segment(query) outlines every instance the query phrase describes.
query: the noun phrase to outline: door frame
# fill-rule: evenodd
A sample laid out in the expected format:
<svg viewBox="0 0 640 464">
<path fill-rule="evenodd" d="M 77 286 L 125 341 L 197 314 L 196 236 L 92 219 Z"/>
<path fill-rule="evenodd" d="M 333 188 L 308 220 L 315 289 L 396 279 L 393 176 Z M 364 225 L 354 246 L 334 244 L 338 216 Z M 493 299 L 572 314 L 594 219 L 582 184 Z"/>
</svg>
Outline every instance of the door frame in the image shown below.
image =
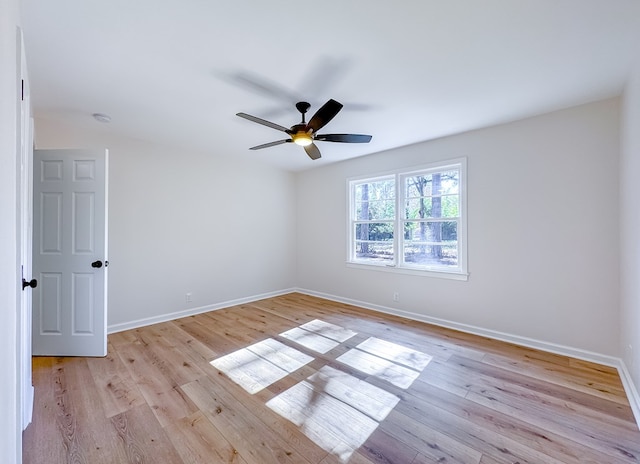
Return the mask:
<svg viewBox="0 0 640 464">
<path fill-rule="evenodd" d="M 33 172 L 33 133 L 34 125 L 32 115 L 30 93 L 25 50 L 22 31 L 18 29 L 18 36 L 17 40 L 19 63 L 18 69 L 19 77 L 19 91 L 18 96 L 20 104 L 18 119 L 18 174 L 19 224 L 18 246 L 22 280 L 32 280 L 32 227 L 33 209 L 32 194 Z M 20 403 L 21 423 L 23 431 L 30 423 L 32 418 L 34 399 L 34 389 L 32 381 L 32 339 L 31 335 L 32 319 L 32 287 L 22 287 L 19 304 L 20 312 L 18 319 L 19 352 Z"/>
</svg>

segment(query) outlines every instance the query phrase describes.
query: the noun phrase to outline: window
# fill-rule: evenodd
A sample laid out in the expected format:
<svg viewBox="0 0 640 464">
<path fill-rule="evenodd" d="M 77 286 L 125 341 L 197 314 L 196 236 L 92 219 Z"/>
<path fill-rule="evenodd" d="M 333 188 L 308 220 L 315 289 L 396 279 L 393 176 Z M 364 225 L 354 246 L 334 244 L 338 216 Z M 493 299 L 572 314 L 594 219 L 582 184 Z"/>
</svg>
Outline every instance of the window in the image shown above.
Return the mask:
<svg viewBox="0 0 640 464">
<path fill-rule="evenodd" d="M 428 274 L 465 280 L 467 276 L 466 259 L 465 159 L 384 175 L 379 177 L 349 180 L 349 240 L 348 261 L 350 265 L 376 266 L 380 269 L 410 273 Z"/>
</svg>

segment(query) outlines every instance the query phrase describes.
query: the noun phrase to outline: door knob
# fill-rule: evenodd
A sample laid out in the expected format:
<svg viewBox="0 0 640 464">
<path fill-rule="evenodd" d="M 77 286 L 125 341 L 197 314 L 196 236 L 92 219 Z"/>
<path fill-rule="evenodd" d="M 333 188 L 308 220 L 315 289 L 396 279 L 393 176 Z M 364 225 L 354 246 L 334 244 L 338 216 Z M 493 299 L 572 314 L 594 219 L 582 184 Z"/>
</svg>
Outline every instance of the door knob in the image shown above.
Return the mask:
<svg viewBox="0 0 640 464">
<path fill-rule="evenodd" d="M 98 260 L 95 261 L 91 263 L 91 265 L 94 268 L 101 268 L 103 265 L 102 261 Z"/>
<path fill-rule="evenodd" d="M 36 279 L 33 279 L 29 281 L 26 281 L 23 277 L 22 282 L 22 287 L 23 291 L 26 287 L 36 288 L 38 283 Z"/>
</svg>

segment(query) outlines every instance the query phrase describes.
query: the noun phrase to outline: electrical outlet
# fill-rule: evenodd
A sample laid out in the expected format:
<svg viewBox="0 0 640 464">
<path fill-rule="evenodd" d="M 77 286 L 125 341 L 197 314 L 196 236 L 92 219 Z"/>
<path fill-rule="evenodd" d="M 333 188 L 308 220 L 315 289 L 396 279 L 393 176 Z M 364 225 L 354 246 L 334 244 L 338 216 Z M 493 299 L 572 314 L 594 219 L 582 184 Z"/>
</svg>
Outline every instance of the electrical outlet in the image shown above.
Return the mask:
<svg viewBox="0 0 640 464">
<path fill-rule="evenodd" d="M 188 303 L 192 302 L 192 293 L 186 293 L 185 297 L 185 301 Z"/>
<path fill-rule="evenodd" d="M 400 292 L 394 292 L 393 295 L 393 300 L 394 302 L 398 302 L 400 298 L 399 293 Z"/>
</svg>

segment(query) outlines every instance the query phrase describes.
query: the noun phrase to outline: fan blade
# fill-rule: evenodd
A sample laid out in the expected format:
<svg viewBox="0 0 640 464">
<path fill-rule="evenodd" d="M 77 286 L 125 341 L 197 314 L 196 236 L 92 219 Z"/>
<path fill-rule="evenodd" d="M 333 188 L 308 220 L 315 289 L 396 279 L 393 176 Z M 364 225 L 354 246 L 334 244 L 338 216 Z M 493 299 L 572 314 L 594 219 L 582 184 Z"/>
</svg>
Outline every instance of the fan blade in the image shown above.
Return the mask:
<svg viewBox="0 0 640 464">
<path fill-rule="evenodd" d="M 356 134 L 319 134 L 315 136 L 315 140 L 320 141 L 336 142 L 349 143 L 368 143 L 372 139 L 372 135 Z"/>
<path fill-rule="evenodd" d="M 321 154 L 319 150 L 316 145 L 312 143 L 312 144 L 305 146 L 304 145 L 304 149 L 307 154 L 312 160 L 316 160 L 320 158 Z"/>
<path fill-rule="evenodd" d="M 331 99 L 321 107 L 313 116 L 306 127 L 312 129 L 314 133 L 323 127 L 334 118 L 344 105 L 332 99 Z"/>
<path fill-rule="evenodd" d="M 270 147 L 278 145 L 285 143 L 292 142 L 292 139 L 286 139 L 282 140 L 271 142 L 256 146 L 250 148 L 250 150 L 256 150 Z"/>
<path fill-rule="evenodd" d="M 271 122 L 242 112 L 235 114 L 238 116 L 253 122 L 264 125 L 283 132 L 289 133 L 289 129 L 285 127 Z"/>
</svg>

